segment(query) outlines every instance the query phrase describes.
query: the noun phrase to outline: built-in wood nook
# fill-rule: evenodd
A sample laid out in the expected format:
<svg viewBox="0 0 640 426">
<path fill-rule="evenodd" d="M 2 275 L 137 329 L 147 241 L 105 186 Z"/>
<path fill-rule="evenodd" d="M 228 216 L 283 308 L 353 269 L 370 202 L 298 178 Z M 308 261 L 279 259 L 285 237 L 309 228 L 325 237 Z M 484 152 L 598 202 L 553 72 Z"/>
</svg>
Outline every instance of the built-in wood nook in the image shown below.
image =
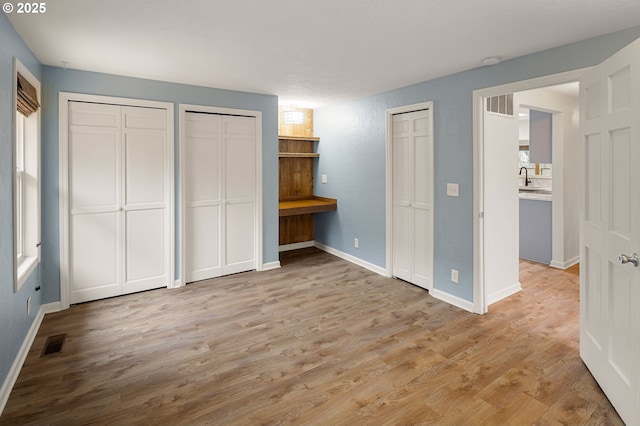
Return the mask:
<svg viewBox="0 0 640 426">
<path fill-rule="evenodd" d="M 335 211 L 337 207 L 337 199 L 321 197 L 313 195 L 314 169 L 314 162 L 320 157 L 316 150 L 316 145 L 321 140 L 313 135 L 313 110 L 299 108 L 279 107 L 279 245 L 286 245 L 314 240 L 314 223 L 313 214 L 330 211 Z"/>
</svg>

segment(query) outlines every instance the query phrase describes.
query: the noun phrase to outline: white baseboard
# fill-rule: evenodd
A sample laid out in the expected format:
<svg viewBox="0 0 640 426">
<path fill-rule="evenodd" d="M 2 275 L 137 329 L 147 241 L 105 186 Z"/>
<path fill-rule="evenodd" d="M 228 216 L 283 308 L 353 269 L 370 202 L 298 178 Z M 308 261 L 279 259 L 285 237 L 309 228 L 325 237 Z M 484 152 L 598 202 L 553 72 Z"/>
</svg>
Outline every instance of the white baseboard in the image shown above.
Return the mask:
<svg viewBox="0 0 640 426">
<path fill-rule="evenodd" d="M 565 270 L 574 265 L 578 263 L 579 263 L 580 259 L 579 256 L 577 256 L 567 261 L 563 262 L 562 262 L 554 260 L 551 261 L 550 266 L 551 267 L 559 269 Z"/>
<path fill-rule="evenodd" d="M 315 243 L 314 241 L 304 241 L 306 242 L 294 243 L 290 244 L 282 245 L 279 246 L 279 252 L 295 250 L 305 248 L 314 247 Z"/>
<path fill-rule="evenodd" d="M 60 302 L 42 305 L 37 313 L 16 357 L 2 386 L 0 389 L 0 415 L 1 415 L 7 403 L 12 390 L 16 382 L 22 367 L 39 329 L 45 314 L 60 311 Z"/>
<path fill-rule="evenodd" d="M 328 253 L 348 261 L 371 271 L 376 273 L 380 275 L 387 276 L 386 269 L 373 264 L 341 251 L 331 247 L 325 245 L 321 243 L 315 242 L 315 247 Z"/>
<path fill-rule="evenodd" d="M 266 271 L 280 268 L 281 266 L 280 262 L 278 261 L 273 261 L 275 262 L 271 262 L 263 264 L 262 267 L 261 271 Z"/>
<path fill-rule="evenodd" d="M 494 293 L 487 296 L 487 306 L 497 302 L 518 292 L 522 290 L 521 283 L 519 282 L 515 284 L 504 289 Z"/>
<path fill-rule="evenodd" d="M 457 297 L 434 288 L 434 289 L 429 290 L 429 294 L 435 298 L 443 301 L 457 307 L 472 313 L 474 313 L 474 307 L 473 303 L 463 299 Z"/>
<path fill-rule="evenodd" d="M 183 286 L 182 281 L 181 279 L 176 279 L 174 282 L 174 283 L 173 287 L 167 287 L 170 288 L 178 288 Z"/>
</svg>

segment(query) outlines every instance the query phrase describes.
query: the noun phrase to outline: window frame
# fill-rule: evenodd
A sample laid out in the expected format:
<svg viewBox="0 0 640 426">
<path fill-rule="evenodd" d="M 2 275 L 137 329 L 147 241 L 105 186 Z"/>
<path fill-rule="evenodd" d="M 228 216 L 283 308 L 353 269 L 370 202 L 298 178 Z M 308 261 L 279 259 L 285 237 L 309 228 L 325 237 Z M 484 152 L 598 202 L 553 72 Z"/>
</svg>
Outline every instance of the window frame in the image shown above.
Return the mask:
<svg viewBox="0 0 640 426">
<path fill-rule="evenodd" d="M 41 203 L 40 199 L 41 189 L 40 155 L 41 147 L 41 109 L 26 117 L 17 110 L 17 81 L 18 73 L 36 88 L 38 104 L 41 98 L 41 84 L 33 75 L 16 57 L 14 61 L 13 122 L 13 183 L 12 188 L 13 198 L 12 202 L 13 206 L 14 278 L 14 292 L 17 293 L 35 270 L 41 259 L 40 239 L 41 235 Z"/>
</svg>

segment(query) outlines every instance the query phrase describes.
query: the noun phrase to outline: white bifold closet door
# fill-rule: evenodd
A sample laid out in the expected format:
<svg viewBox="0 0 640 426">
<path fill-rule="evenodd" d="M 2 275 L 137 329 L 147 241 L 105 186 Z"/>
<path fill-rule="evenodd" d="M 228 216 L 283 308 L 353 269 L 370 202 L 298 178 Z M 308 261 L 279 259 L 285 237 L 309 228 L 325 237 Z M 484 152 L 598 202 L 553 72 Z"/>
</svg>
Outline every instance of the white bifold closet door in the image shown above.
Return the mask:
<svg viewBox="0 0 640 426">
<path fill-rule="evenodd" d="M 392 152 L 393 161 L 392 186 L 392 224 L 393 276 L 427 289 L 432 289 L 433 263 L 433 148 L 432 119 L 430 110 L 418 111 L 393 115 Z"/>
<path fill-rule="evenodd" d="M 166 123 L 166 110 L 79 102 L 69 102 L 69 257 L 70 303 L 76 303 L 167 286 L 169 281 L 168 255 L 169 251 L 167 234 L 172 224 L 168 223 L 168 179 Z"/>
<path fill-rule="evenodd" d="M 185 213 L 186 236 L 185 243 L 186 283 L 256 269 L 256 176 L 255 166 L 256 144 L 256 123 L 254 117 L 232 116 L 208 113 L 186 112 L 185 117 Z"/>
</svg>

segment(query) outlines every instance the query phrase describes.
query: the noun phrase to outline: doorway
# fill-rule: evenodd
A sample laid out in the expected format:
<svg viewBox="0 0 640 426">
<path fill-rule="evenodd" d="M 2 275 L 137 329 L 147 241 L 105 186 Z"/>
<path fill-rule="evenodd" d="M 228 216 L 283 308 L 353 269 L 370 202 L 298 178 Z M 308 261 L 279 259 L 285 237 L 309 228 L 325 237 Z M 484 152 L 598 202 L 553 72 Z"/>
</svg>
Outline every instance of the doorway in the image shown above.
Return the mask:
<svg viewBox="0 0 640 426">
<path fill-rule="evenodd" d="M 491 209 L 491 188 L 487 178 L 491 173 L 488 162 L 488 147 L 485 141 L 485 128 L 484 124 L 485 104 L 485 99 L 505 94 L 531 91 L 548 87 L 561 85 L 577 81 L 586 70 L 582 69 L 569 72 L 474 91 L 473 99 L 474 103 L 474 249 L 474 312 L 481 314 L 487 313 L 489 304 L 495 301 L 490 298 L 492 289 L 487 287 L 491 272 L 502 260 L 502 255 L 515 251 L 519 251 L 519 247 L 506 247 L 499 241 L 500 235 L 487 232 L 487 209 Z M 513 260 L 512 268 L 515 272 L 509 283 L 504 287 L 513 286 L 518 280 L 517 272 L 518 268 L 517 260 Z M 517 189 L 517 160 L 514 160 L 513 183 L 515 196 Z M 487 250 L 487 247 L 499 246 L 498 250 Z M 561 188 L 557 189 L 558 196 L 562 193 Z M 563 156 L 559 153 L 557 161 Z M 576 257 L 572 263 L 578 262 Z M 558 179 L 559 186 L 563 183 Z"/>
</svg>

